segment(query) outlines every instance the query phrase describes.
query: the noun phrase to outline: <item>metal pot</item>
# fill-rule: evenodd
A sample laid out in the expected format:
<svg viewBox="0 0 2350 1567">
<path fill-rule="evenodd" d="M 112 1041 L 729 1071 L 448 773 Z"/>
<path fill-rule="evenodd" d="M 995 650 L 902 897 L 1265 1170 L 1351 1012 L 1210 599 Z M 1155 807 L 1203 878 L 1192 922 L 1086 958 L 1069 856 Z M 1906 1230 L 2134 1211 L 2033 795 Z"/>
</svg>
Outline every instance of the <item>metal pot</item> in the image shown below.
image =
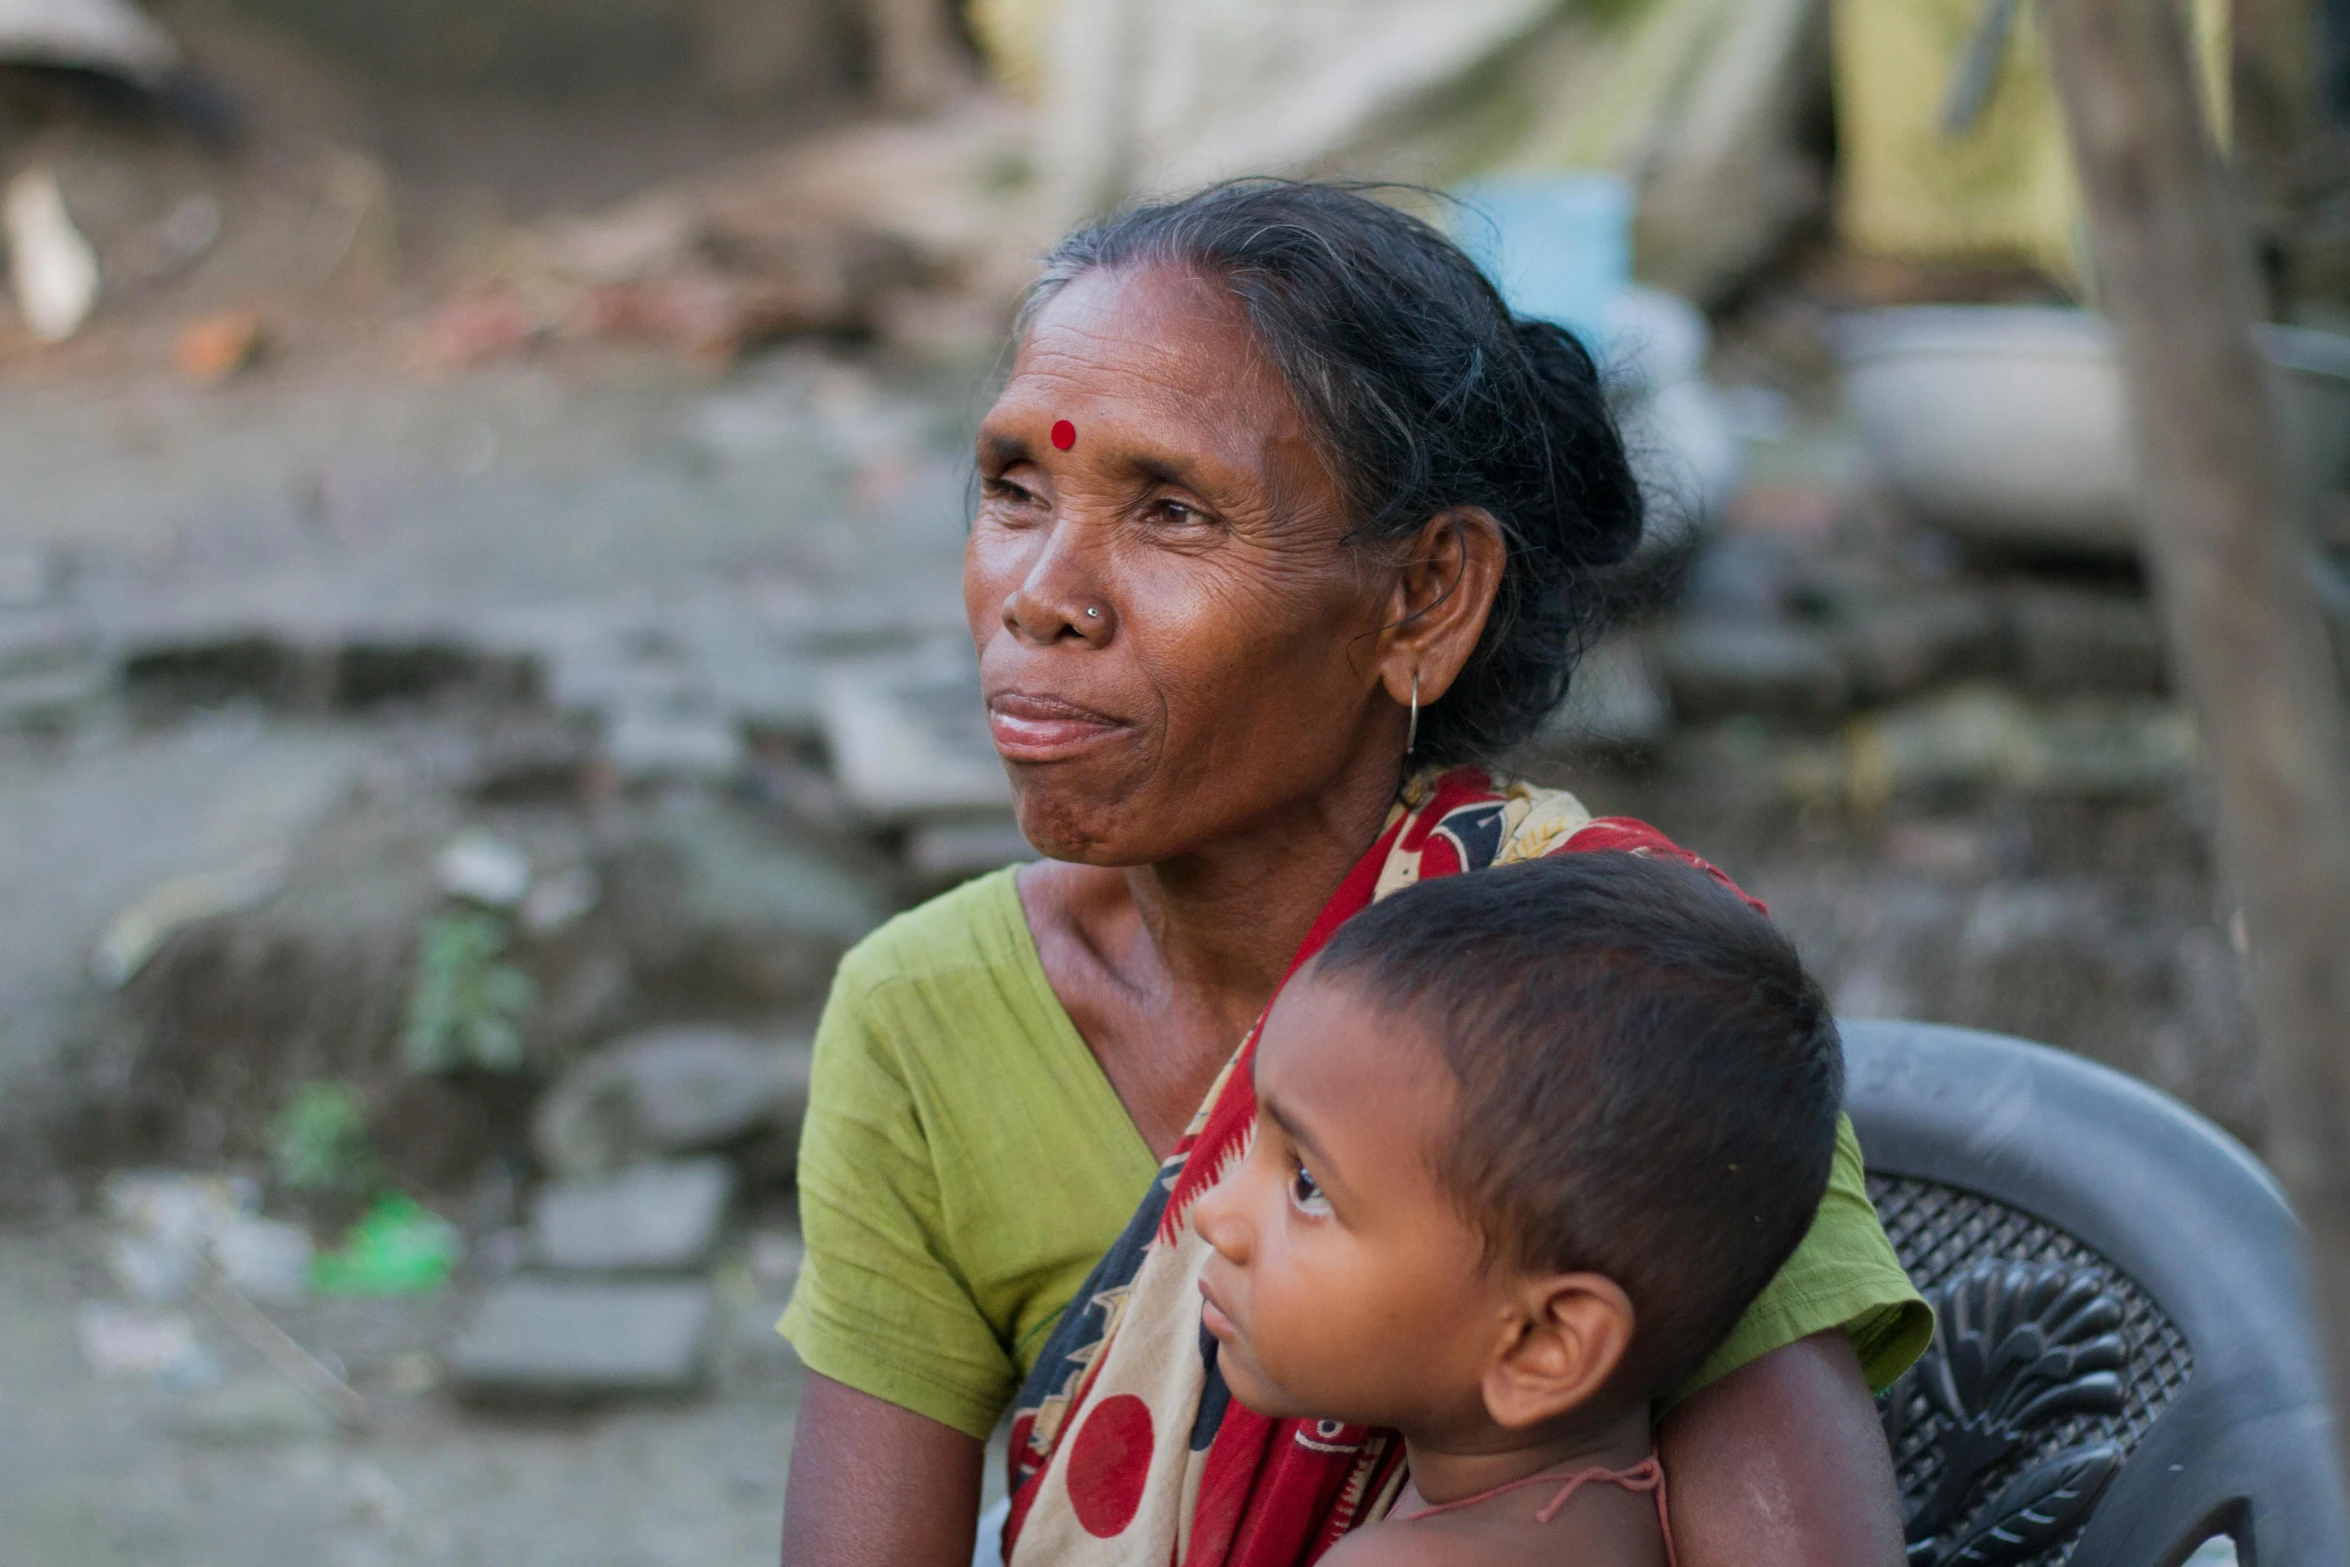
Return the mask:
<svg viewBox="0 0 2350 1567">
<path fill-rule="evenodd" d="M 2130 554 L 2138 548 L 2136 487 L 2119 362 L 2107 325 L 2095 314 L 2069 309 L 1935 306 L 1866 312 L 1843 318 L 1838 334 L 1846 403 L 1880 479 L 1919 519 L 1981 543 L 2070 553 Z M 2262 326 L 2259 339 L 2285 390 L 2284 406 L 2305 483 L 2332 487 L 2350 464 L 2350 338 L 2296 328 Z"/>
</svg>

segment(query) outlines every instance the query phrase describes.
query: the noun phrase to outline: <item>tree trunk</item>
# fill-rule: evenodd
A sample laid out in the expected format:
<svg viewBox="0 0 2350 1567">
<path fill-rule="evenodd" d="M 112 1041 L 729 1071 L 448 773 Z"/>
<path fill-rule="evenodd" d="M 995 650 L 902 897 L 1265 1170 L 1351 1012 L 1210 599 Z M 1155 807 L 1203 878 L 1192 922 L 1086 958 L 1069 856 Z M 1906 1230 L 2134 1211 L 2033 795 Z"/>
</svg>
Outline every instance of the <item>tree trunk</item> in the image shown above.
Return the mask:
<svg viewBox="0 0 2350 1567">
<path fill-rule="evenodd" d="M 2174 651 L 2219 793 L 2221 854 L 2249 932 L 2252 989 L 2271 1109 L 2270 1158 L 2308 1230 L 2314 1301 L 2335 1411 L 2350 1409 L 2350 726 L 2308 573 L 2309 505 L 2286 447 L 2279 390 L 2252 337 L 2256 288 L 2247 234 L 2202 118 L 2179 8 L 2162 0 L 2049 0 L 2042 12 L 2090 220 L 2101 304 L 2119 340 L 2138 454 L 2146 540 Z"/>
</svg>

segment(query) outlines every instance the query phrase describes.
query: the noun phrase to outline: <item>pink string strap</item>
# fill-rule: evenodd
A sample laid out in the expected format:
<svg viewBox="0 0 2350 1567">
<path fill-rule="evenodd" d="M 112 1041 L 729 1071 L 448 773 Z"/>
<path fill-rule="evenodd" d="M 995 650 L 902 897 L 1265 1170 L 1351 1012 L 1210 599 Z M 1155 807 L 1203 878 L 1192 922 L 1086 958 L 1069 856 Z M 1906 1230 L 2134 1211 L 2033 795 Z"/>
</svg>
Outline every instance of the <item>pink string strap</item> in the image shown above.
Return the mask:
<svg viewBox="0 0 2350 1567">
<path fill-rule="evenodd" d="M 1614 1485 L 1629 1491 L 1653 1494 L 1664 1539 L 1667 1567 L 1677 1567 L 1670 1522 L 1665 1475 L 1659 1458 L 1654 1454 L 1625 1471 L 1587 1468 L 1562 1476 L 1551 1471 L 1523 1477 L 1474 1494 L 1443 1503 L 1429 1505 L 1407 1514 L 1390 1514 L 1391 1521 L 1410 1522 L 1478 1505 L 1508 1492 L 1556 1483 L 1557 1492 L 1536 1515 L 1536 1522 L 1546 1524 L 1552 1521 L 1578 1489 L 1588 1483 Z"/>
</svg>

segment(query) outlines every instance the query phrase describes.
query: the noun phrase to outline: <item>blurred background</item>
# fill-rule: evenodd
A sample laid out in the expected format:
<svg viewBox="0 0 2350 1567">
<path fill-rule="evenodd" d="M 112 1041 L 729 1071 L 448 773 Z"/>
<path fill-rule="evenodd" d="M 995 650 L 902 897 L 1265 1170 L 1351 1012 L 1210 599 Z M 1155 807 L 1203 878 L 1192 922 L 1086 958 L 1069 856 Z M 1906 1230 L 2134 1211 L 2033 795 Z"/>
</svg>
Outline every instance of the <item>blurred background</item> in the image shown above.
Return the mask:
<svg viewBox="0 0 2350 1567">
<path fill-rule="evenodd" d="M 798 1369 L 772 1328 L 799 1262 L 790 1173 L 812 1021 L 839 953 L 896 909 L 1024 854 L 980 715 L 956 586 L 975 423 L 1032 259 L 1065 225 L 1136 194 L 1266 171 L 1392 180 L 1488 261 L 1520 309 L 1570 322 L 1606 361 L 1657 522 L 1565 709 L 1516 765 L 1663 828 L 1768 900 L 1846 1013 L 1974 1023 L 2079 1050 L 2180 1096 L 2258 1148 L 2265 1125 L 2234 911 L 2208 857 L 2211 804 L 2137 555 L 2118 373 L 2089 301 L 2081 214 L 2032 10 L 2003 0 L 439 0 L 0 0 L 0 1207 L 0 1556 L 12 1564 L 751 1563 L 773 1560 Z M 2350 637 L 2350 5 L 2196 0 L 2204 91 L 2258 241 L 2275 360 L 2320 520 L 2312 566 Z"/>
</svg>

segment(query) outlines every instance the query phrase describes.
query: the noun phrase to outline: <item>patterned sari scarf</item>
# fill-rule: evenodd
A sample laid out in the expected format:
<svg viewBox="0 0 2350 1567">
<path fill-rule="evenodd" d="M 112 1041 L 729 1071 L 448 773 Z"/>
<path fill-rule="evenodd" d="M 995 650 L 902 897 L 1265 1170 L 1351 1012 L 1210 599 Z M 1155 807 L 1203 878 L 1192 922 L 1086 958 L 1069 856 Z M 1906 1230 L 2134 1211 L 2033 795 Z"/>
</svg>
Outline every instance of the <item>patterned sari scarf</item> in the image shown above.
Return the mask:
<svg viewBox="0 0 2350 1567">
<path fill-rule="evenodd" d="M 1232 1401 L 1215 1363 L 1219 1344 L 1203 1330 L 1197 1281 L 1210 1249 L 1187 1223 L 1192 1202 L 1250 1147 L 1255 1121 L 1252 1062 L 1260 1016 L 1125 1229 L 1066 1309 L 1015 1404 L 1010 1451 L 1011 1508 L 1003 1536 L 1010 1567 L 1303 1567 L 1359 1523 L 1382 1516 L 1402 1481 L 1403 1445 L 1395 1433 L 1334 1422 L 1268 1419 Z M 1619 818 L 1594 819 L 1572 796 L 1461 769 L 1413 779 L 1377 840 L 1322 911 L 1291 964 L 1292 975 L 1354 912 L 1418 880 L 1565 852 L 1612 850 L 1668 854 L 1728 880 L 1642 823 Z"/>
</svg>

